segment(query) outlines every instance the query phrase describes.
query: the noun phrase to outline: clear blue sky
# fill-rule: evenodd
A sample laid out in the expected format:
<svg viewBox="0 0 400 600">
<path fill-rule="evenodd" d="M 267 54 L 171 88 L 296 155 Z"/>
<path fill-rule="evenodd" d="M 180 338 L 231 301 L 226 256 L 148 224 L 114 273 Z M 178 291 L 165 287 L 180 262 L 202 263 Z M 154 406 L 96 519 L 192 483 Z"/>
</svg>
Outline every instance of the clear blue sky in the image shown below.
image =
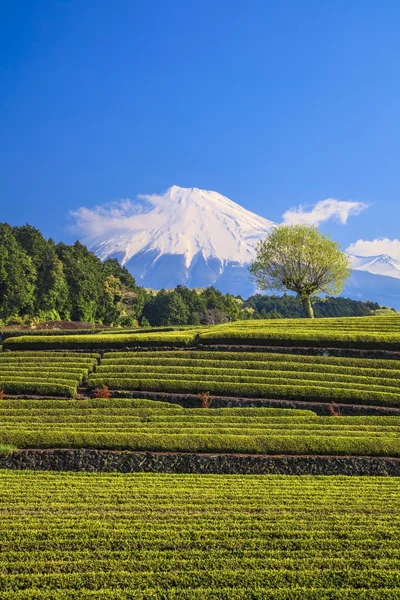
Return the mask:
<svg viewBox="0 0 400 600">
<path fill-rule="evenodd" d="M 319 0 L 95 0 L 23 0 L 1 2 L 0 28 L 0 165 L 0 220 L 18 224 L 30 222 L 58 240 L 72 241 L 67 229 L 69 210 L 143 193 L 161 192 L 173 184 L 216 190 L 265 217 L 279 222 L 284 211 L 300 204 L 313 204 L 326 198 L 367 202 L 371 206 L 343 226 L 332 221 L 322 226 L 345 245 L 359 238 L 395 237 L 399 236 L 400 198 L 400 3 L 396 0 L 336 0 L 332 3 Z"/>
</svg>

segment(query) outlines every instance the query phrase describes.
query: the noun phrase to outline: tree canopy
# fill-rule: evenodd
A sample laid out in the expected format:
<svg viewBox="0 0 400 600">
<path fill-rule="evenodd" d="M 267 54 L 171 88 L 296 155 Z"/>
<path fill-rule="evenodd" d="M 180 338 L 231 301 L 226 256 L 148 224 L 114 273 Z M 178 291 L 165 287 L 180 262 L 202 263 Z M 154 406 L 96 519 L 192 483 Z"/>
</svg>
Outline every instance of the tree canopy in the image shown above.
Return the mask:
<svg viewBox="0 0 400 600">
<path fill-rule="evenodd" d="M 258 243 L 256 257 L 250 267 L 251 276 L 261 290 L 290 291 L 296 293 L 303 305 L 306 316 L 313 318 L 314 314 L 311 299 L 322 293 L 329 296 L 338 295 L 350 273 L 350 267 L 348 259 L 340 249 L 339 245 L 327 236 L 320 233 L 316 227 L 305 225 L 277 226 L 267 238 Z"/>
<path fill-rule="evenodd" d="M 203 289 L 190 289 L 182 284 L 171 290 L 150 291 L 138 286 L 130 272 L 115 259 L 108 259 L 102 262 L 80 242 L 70 245 L 45 239 L 39 230 L 29 225 L 14 227 L 0 222 L 0 319 L 1 323 L 19 322 L 71 320 L 126 327 L 137 326 L 158 326 L 216 324 L 240 319 L 281 318 L 301 316 L 301 303 L 292 295 L 255 295 L 246 300 L 228 293 L 224 294 L 213 286 Z M 341 298 L 331 298 L 323 302 L 315 302 L 316 316 L 368 315 L 381 308 L 376 304 Z"/>
</svg>

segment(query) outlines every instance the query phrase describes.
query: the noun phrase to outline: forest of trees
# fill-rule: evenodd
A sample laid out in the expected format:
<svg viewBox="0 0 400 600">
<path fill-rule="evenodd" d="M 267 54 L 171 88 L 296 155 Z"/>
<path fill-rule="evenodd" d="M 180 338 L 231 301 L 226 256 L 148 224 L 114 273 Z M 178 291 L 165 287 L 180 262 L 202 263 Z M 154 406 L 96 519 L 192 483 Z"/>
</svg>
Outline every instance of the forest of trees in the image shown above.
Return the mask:
<svg viewBox="0 0 400 600">
<path fill-rule="evenodd" d="M 45 239 L 39 230 L 29 225 L 13 227 L 3 222 L 0 226 L 0 320 L 2 324 L 57 320 L 68 320 L 127 327 L 136 326 L 193 325 L 203 323 L 211 324 L 240 319 L 303 317 L 301 303 L 293 296 L 268 296 L 257 294 L 247 300 L 228 294 L 223 294 L 213 287 L 200 290 L 191 290 L 181 285 L 172 290 L 151 291 L 138 286 L 129 271 L 115 259 L 109 259 L 103 262 L 79 242 L 69 245 Z M 314 303 L 315 316 L 348 316 L 367 315 L 380 308 L 378 304 L 341 298 L 331 298 Z"/>
</svg>

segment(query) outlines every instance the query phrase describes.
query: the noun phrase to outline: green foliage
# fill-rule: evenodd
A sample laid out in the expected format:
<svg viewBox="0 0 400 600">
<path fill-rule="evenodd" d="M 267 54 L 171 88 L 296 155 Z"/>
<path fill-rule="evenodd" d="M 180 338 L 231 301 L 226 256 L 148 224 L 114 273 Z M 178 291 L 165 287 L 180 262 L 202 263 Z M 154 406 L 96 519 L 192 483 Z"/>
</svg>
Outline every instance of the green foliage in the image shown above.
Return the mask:
<svg viewBox="0 0 400 600">
<path fill-rule="evenodd" d="M 134 334 L 120 334 L 114 333 L 106 334 L 84 335 L 54 336 L 24 336 L 6 339 L 3 346 L 8 349 L 24 350 L 79 349 L 93 349 L 130 348 L 140 346 L 186 346 L 193 340 L 194 334 L 189 331 L 178 331 L 154 333 L 150 332 L 148 333 Z"/>
<path fill-rule="evenodd" d="M 82 353 L 76 354 L 74 358 L 71 354 L 63 357 L 63 353 L 42 353 L 38 356 L 34 352 L 25 354 L 13 353 L 0 353 L 0 387 L 6 394 L 23 395 L 37 394 L 41 395 L 74 397 L 77 392 L 77 386 L 81 384 L 97 363 L 96 356 L 86 355 Z"/>
<path fill-rule="evenodd" d="M 292 295 L 284 294 L 282 296 L 255 294 L 243 303 L 242 310 L 243 318 L 255 319 L 276 318 L 295 318 L 304 317 L 304 311 L 301 303 L 297 297 Z M 316 299 L 313 304 L 314 313 L 316 317 L 368 316 L 379 312 L 379 304 L 367 301 L 365 302 L 339 297 L 335 298 L 328 297 L 321 300 Z M 391 312 L 385 311 L 386 315 Z"/>
<path fill-rule="evenodd" d="M 0 226 L 0 317 L 4 319 L 15 315 L 28 313 L 33 311 L 36 271 L 36 269 L 30 256 L 20 247 L 12 229 L 9 225 L 2 223 Z"/>
<path fill-rule="evenodd" d="M 279 346 L 357 348 L 385 349 L 398 350 L 400 346 L 400 318 L 392 312 L 392 315 L 375 318 L 353 318 L 321 319 L 310 322 L 303 319 L 283 320 L 255 320 L 239 321 L 212 326 L 187 327 L 183 326 L 158 328 L 153 330 L 116 330 L 91 334 L 65 335 L 24 335 L 5 339 L 3 348 L 12 350 L 65 349 L 104 349 L 133 348 L 137 346 L 157 346 L 216 345 Z"/>
<path fill-rule="evenodd" d="M 398 361 L 305 356 L 285 354 L 233 352 L 211 352 L 189 351 L 106 353 L 101 363 L 89 377 L 89 385 L 93 388 L 103 384 L 114 390 L 142 390 L 197 394 L 206 391 L 217 395 L 316 401 L 400 406 L 400 371 Z"/>
<path fill-rule="evenodd" d="M 102 322 L 115 325 L 125 318 L 138 318 L 142 312 L 145 296 L 144 291 L 137 287 L 134 280 L 125 267 L 121 267 L 117 261 L 110 259 L 103 263 L 83 245 L 78 242 L 71 246 L 61 243 L 56 246 L 52 239 L 46 240 L 38 230 L 29 225 L 13 228 L 6 224 L 0 224 L 0 317 L 4 319 L 11 317 L 22 317 L 27 314 L 37 316 L 42 320 L 71 320 L 90 322 Z"/>
<path fill-rule="evenodd" d="M 46 240 L 37 229 L 29 225 L 18 227 L 0 224 L 0 318 L 6 321 L 10 319 L 25 325 L 34 321 L 59 320 L 71 320 L 102 323 L 113 326 L 134 327 L 139 320 L 143 326 L 164 326 L 216 324 L 243 319 L 293 317 L 301 315 L 301 305 L 294 297 L 286 296 L 281 297 L 255 295 L 246 302 L 229 294 L 223 294 L 213 287 L 200 290 L 191 290 L 179 284 L 174 290 L 151 293 L 136 285 L 135 280 L 126 268 L 121 266 L 116 259 L 108 259 L 103 263 L 81 243 L 77 242 L 71 246 L 61 243 L 56 245 L 52 239 Z M 339 299 L 316 303 L 315 310 L 317 316 L 330 316 L 371 314 L 381 308 L 376 304 Z"/>
<path fill-rule="evenodd" d="M 18 448 L 71 447 L 98 448 L 149 451 L 265 453 L 358 455 L 379 456 L 400 456 L 400 424 L 397 417 L 318 417 L 310 411 L 297 411 L 278 409 L 221 409 L 206 411 L 202 409 L 185 409 L 179 406 L 133 400 L 115 400 L 111 398 L 88 401 L 4 401 L 0 402 L 0 444 L 12 444 Z"/>
<path fill-rule="evenodd" d="M 9 379 L 2 380 L 0 375 L 0 389 L 2 389 L 6 395 L 30 395 L 67 397 L 74 398 L 77 392 L 77 385 L 71 385 L 68 383 L 53 383 L 53 378 L 48 378 L 48 381 L 39 381 L 35 378 L 29 379 L 21 379 L 17 380 Z"/>
<path fill-rule="evenodd" d="M 258 243 L 256 258 L 250 267 L 250 272 L 259 289 L 265 290 L 288 291 L 294 292 L 301 299 L 306 316 L 314 317 L 311 305 L 311 299 L 321 293 L 329 295 L 338 295 L 350 273 L 350 267 L 348 259 L 341 251 L 338 245 L 326 236 L 318 232 L 316 227 L 304 225 L 278 226 L 270 233 L 266 239 Z"/>
<path fill-rule="evenodd" d="M 205 389 L 213 395 L 256 398 L 270 398 L 288 400 L 295 400 L 344 403 L 353 404 L 378 405 L 400 407 L 400 397 L 397 389 L 387 392 L 379 390 L 359 389 L 358 384 L 351 384 L 341 387 L 335 386 L 331 383 L 325 387 L 321 385 L 317 387 L 313 381 L 300 381 L 292 383 L 282 380 L 269 383 L 260 383 L 228 381 L 218 380 L 214 377 L 206 377 L 201 375 L 194 377 L 180 375 L 175 378 L 167 376 L 163 379 L 156 373 L 145 375 L 138 374 L 127 377 L 95 376 L 89 377 L 89 385 L 93 388 L 105 383 L 113 390 L 154 391 L 189 394 L 199 394 Z"/>
<path fill-rule="evenodd" d="M 44 319 L 50 319 L 55 320 L 69 317 L 68 309 L 69 295 L 68 287 L 64 273 L 62 262 L 57 258 L 56 247 L 52 239 L 46 241 L 39 230 L 29 225 L 13 228 L 16 239 L 22 251 L 30 257 L 36 270 L 34 301 L 33 311 Z"/>
<path fill-rule="evenodd" d="M 400 583 L 398 542 L 400 534 L 398 511 L 398 479 L 374 477 L 221 475 L 15 472 L 2 471 L 0 475 L 2 546 L 0 558 L 2 599 L 7 600 L 218 600 L 398 600 Z"/>
<path fill-rule="evenodd" d="M 248 320 L 213 327 L 199 333 L 199 340 L 201 344 L 220 345 L 300 346 L 371 348 L 391 349 L 396 350 L 400 348 L 400 318 L 393 312 L 391 316 L 382 316 L 375 318 L 341 318 L 321 319 L 310 321 L 304 319 Z"/>
</svg>

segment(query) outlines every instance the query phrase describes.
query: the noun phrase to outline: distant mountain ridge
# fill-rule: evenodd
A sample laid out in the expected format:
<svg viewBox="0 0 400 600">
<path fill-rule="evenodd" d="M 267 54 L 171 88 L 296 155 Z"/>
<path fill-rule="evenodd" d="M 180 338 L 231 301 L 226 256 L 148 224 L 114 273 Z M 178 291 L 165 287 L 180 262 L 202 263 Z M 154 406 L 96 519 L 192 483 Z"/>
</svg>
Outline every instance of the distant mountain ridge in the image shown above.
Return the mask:
<svg viewBox="0 0 400 600">
<path fill-rule="evenodd" d="M 361 257 L 349 254 L 348 255 L 354 270 L 368 272 L 376 275 L 380 275 L 389 277 L 400 278 L 400 262 L 386 254 L 368 257 Z"/>
<path fill-rule="evenodd" d="M 245 298 L 255 292 L 255 286 L 249 279 L 247 266 L 254 257 L 257 242 L 265 237 L 277 224 L 244 208 L 217 192 L 192 188 L 173 186 L 164 193 L 139 196 L 137 202 L 125 201 L 119 213 L 122 217 L 111 230 L 111 234 L 83 239 L 89 248 L 103 260 L 107 258 L 116 258 L 131 271 L 139 284 L 153 289 L 172 288 L 180 283 L 192 288 L 213 285 L 225 293 L 240 294 Z M 352 265 L 352 275 L 343 293 L 356 299 L 369 299 L 400 308 L 400 262 L 384 254 L 379 256 L 365 257 L 348 255 Z"/>
</svg>

